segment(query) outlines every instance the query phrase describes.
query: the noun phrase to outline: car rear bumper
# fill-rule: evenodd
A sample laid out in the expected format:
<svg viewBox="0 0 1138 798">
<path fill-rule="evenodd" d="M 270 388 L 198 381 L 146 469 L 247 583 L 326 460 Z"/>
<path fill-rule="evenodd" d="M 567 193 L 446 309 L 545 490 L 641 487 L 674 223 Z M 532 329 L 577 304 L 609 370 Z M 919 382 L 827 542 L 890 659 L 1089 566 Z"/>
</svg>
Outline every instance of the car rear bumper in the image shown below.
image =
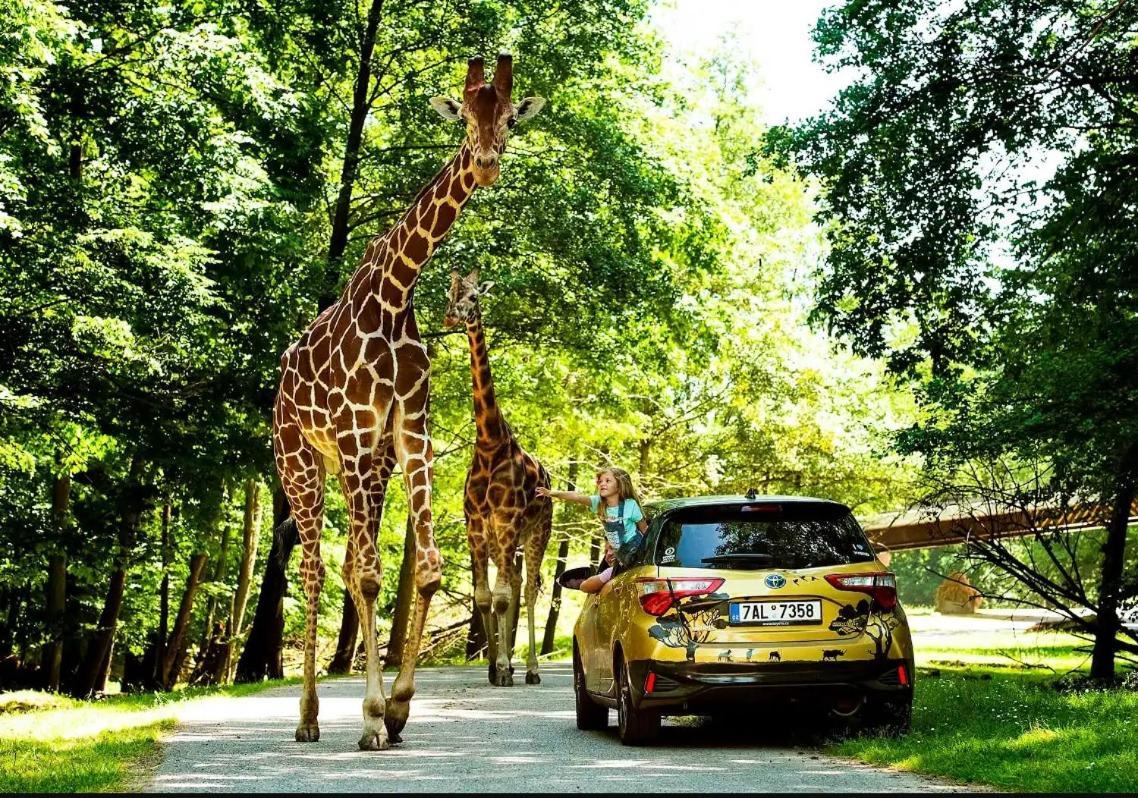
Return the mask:
<svg viewBox="0 0 1138 798">
<path fill-rule="evenodd" d="M 732 709 L 754 704 L 787 703 L 831 706 L 839 700 L 872 695 L 901 698 L 912 694 L 912 663 L 901 660 L 721 664 L 641 660 L 628 663 L 635 703 L 638 708 L 676 714 Z M 653 690 L 646 694 L 645 685 L 649 672 L 655 673 Z M 898 669 L 903 665 L 908 685 L 902 684 Z"/>
</svg>

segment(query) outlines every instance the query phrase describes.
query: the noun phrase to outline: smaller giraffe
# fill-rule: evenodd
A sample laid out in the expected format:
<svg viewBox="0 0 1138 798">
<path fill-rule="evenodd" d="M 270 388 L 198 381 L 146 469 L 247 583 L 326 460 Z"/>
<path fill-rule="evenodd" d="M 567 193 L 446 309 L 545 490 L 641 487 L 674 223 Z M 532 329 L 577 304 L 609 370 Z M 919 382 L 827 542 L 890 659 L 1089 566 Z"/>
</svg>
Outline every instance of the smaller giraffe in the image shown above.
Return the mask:
<svg viewBox="0 0 1138 798">
<path fill-rule="evenodd" d="M 476 438 L 473 460 L 465 483 L 464 508 L 468 539 L 472 552 L 475 600 L 487 631 L 490 663 L 489 680 L 495 686 L 511 686 L 513 634 L 518 618 L 517 599 L 521 577 L 515 562 L 518 545 L 523 546 L 530 650 L 527 662 L 526 684 L 540 684 L 535 633 L 535 607 L 541 564 L 551 534 L 552 500 L 536 496 L 537 486 L 550 487 L 550 477 L 542 465 L 519 445 L 496 402 L 478 299 L 492 284 L 479 284 L 477 269 L 465 278 L 454 272 L 443 326 L 465 324 L 470 347 Z M 492 558 L 498 571 L 493 594 L 488 587 L 488 561 Z"/>
</svg>

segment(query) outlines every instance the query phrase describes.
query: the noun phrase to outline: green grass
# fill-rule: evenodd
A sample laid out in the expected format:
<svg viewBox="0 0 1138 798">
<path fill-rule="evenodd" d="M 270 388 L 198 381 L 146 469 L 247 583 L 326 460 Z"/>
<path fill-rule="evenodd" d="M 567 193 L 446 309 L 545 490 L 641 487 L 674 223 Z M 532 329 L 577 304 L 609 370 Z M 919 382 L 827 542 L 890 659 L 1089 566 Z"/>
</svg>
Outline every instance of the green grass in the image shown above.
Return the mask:
<svg viewBox="0 0 1138 798">
<path fill-rule="evenodd" d="M 990 649 L 970 636 L 965 645 L 939 640 L 918 649 L 918 674 L 912 732 L 899 740 L 869 737 L 847 740 L 832 747 L 832 752 L 868 762 L 1016 791 L 1073 792 L 1138 792 L 1138 692 L 1123 690 L 1059 693 L 1051 686 L 1060 675 L 1086 664 L 1087 654 L 1075 650 L 1080 644 L 1068 635 L 1047 634 L 1009 641 L 1006 636 Z"/>
<path fill-rule="evenodd" d="M 143 778 L 147 765 L 159 756 L 159 739 L 163 732 L 172 727 L 186 702 L 208 696 L 240 696 L 296 681 L 295 679 L 222 688 L 189 689 L 171 694 L 121 695 L 90 703 L 33 691 L 0 694 L 0 792 L 98 792 L 127 790 Z"/>
</svg>

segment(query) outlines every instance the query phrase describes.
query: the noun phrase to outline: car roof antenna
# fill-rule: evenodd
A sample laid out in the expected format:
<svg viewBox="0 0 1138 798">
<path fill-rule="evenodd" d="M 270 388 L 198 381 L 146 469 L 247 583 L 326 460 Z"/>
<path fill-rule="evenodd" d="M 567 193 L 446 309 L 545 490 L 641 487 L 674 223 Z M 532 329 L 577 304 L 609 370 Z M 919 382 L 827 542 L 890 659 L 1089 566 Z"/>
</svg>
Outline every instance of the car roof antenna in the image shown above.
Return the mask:
<svg viewBox="0 0 1138 798">
<path fill-rule="evenodd" d="M 751 486 L 745 494 L 745 498 L 754 501 L 757 497 L 757 492 L 755 488 Z"/>
</svg>

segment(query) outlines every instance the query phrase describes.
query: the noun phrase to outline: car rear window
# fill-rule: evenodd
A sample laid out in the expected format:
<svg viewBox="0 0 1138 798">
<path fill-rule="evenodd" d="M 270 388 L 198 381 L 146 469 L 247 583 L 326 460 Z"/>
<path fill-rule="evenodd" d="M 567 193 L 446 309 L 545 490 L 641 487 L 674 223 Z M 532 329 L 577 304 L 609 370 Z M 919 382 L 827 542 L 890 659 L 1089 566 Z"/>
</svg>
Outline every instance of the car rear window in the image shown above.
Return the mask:
<svg viewBox="0 0 1138 798">
<path fill-rule="evenodd" d="M 664 520 L 655 550 L 656 564 L 695 568 L 809 568 L 872 561 L 875 555 L 858 523 L 844 506 L 828 504 L 789 503 L 689 508 L 675 511 Z"/>
</svg>

